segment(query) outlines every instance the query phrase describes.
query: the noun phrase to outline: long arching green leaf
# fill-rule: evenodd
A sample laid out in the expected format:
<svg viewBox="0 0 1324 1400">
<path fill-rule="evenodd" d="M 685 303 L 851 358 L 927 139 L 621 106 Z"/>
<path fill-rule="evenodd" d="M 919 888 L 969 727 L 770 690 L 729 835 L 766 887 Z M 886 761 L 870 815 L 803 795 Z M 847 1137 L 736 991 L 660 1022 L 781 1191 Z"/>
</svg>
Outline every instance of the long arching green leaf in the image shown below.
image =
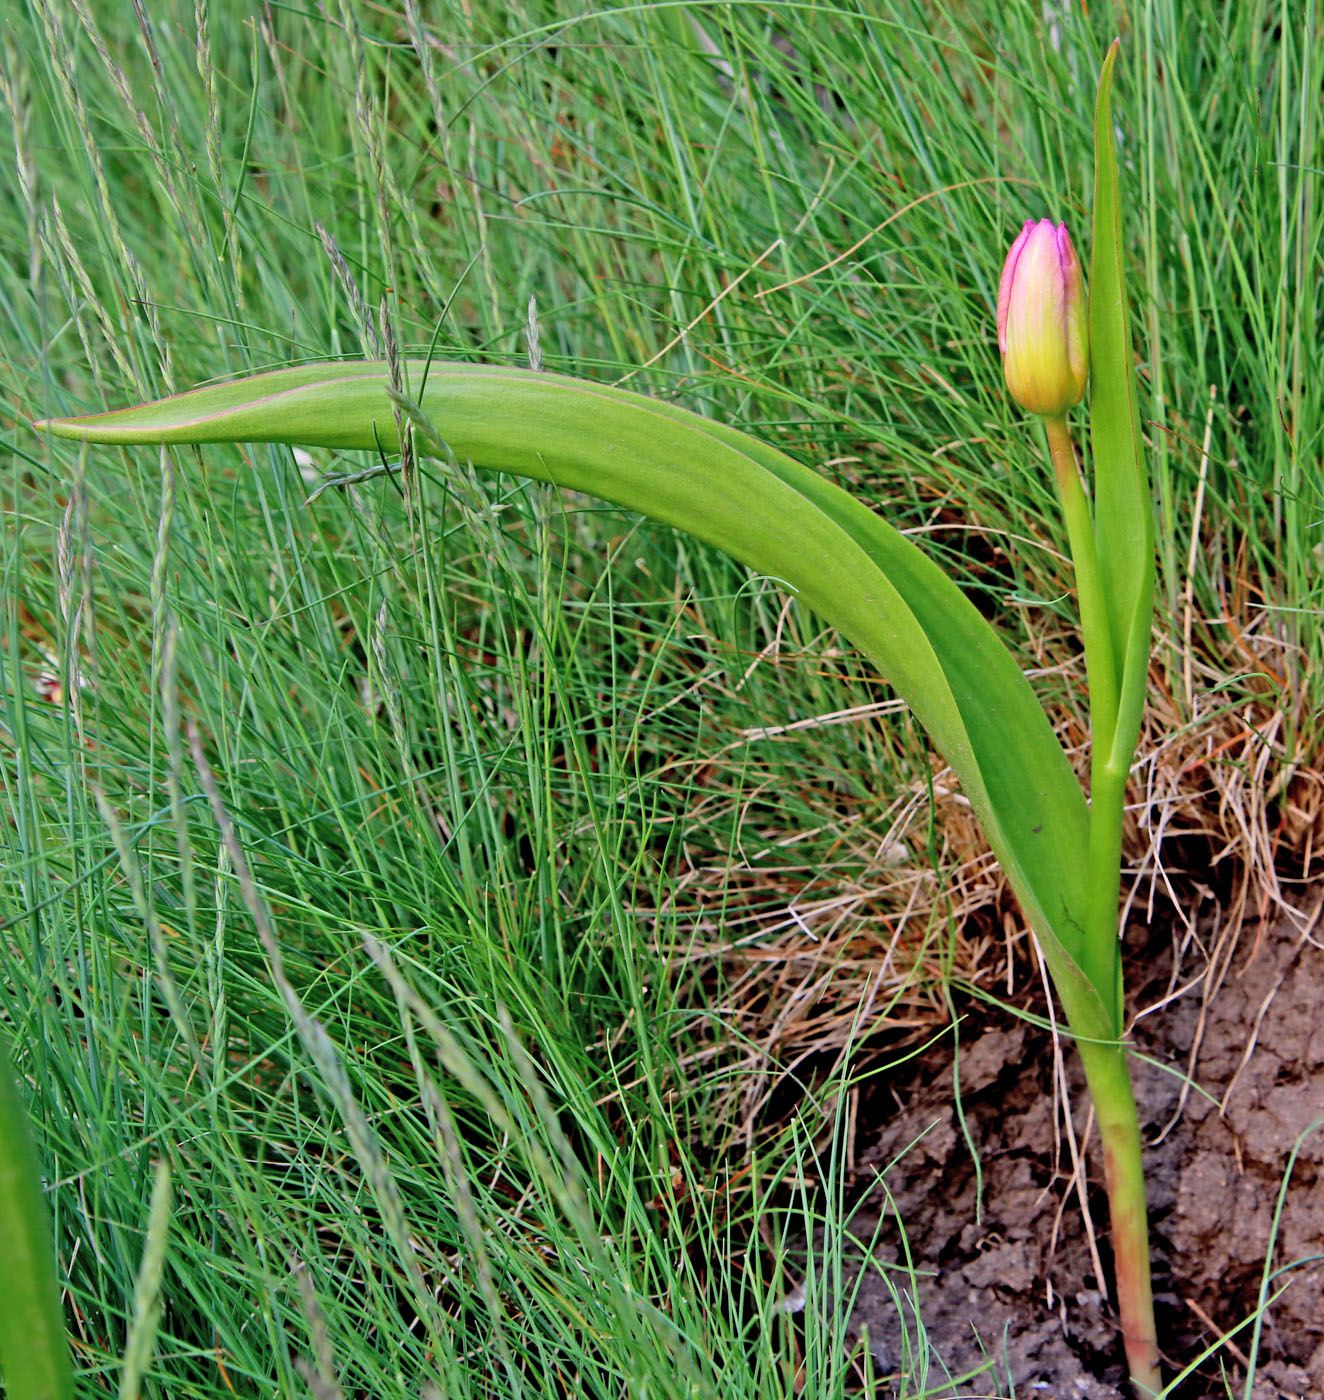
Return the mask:
<svg viewBox="0 0 1324 1400">
<path fill-rule="evenodd" d="M 1109 1036 L 1112 986 L 1092 988 L 1080 969 L 1083 916 L 1079 876 L 1087 861 L 1087 812 L 1079 785 L 1031 688 L 989 624 L 933 560 L 861 503 L 774 448 L 680 408 L 628 392 L 557 375 L 497 367 L 412 362 L 405 367 L 410 382 L 427 384 L 419 403 L 455 455 L 481 469 L 510 472 L 596 495 L 683 530 L 792 587 L 804 602 L 864 651 L 913 710 L 955 772 L 1045 949 L 1067 1013 L 1079 1034 Z M 351 449 L 399 447 L 384 364 L 314 364 L 265 374 L 122 411 L 36 425 L 62 437 L 114 444 L 262 441 Z"/>
</svg>

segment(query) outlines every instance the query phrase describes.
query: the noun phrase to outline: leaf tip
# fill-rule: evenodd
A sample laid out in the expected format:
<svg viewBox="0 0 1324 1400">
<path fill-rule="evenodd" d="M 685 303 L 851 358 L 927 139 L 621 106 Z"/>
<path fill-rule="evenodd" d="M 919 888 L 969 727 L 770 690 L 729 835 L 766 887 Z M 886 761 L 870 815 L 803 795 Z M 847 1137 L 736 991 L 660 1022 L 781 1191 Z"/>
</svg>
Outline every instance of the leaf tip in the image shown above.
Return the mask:
<svg viewBox="0 0 1324 1400">
<path fill-rule="evenodd" d="M 1102 92 L 1110 83 L 1115 65 L 1119 56 L 1122 41 L 1120 36 L 1114 38 L 1107 51 L 1100 70 L 1099 86 Z"/>
<path fill-rule="evenodd" d="M 85 435 L 78 430 L 77 420 L 69 419 L 49 418 L 40 420 L 31 420 L 31 426 L 33 430 L 44 435 L 61 438 L 80 439 Z"/>
</svg>

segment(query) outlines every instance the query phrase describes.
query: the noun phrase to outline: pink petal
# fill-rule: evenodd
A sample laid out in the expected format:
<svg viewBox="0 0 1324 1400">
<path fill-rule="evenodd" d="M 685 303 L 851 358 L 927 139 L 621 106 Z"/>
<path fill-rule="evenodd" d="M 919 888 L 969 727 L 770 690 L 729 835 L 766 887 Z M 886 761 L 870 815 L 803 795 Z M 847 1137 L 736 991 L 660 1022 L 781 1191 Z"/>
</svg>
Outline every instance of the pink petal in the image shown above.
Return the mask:
<svg viewBox="0 0 1324 1400">
<path fill-rule="evenodd" d="M 1006 330 L 1012 287 L 1016 266 L 1024 246 L 1034 228 L 1034 221 L 1027 220 L 1018 236 L 1012 245 L 1004 265 L 998 294 L 997 319 L 998 340 L 1000 352 L 1005 354 L 1007 349 Z"/>
</svg>

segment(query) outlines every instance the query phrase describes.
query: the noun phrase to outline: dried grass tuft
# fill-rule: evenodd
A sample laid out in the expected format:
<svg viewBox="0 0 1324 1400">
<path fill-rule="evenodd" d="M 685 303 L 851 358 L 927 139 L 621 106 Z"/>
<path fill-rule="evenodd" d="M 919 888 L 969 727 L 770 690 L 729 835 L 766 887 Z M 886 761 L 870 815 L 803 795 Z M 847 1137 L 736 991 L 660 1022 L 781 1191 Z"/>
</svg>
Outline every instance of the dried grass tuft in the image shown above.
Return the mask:
<svg viewBox="0 0 1324 1400">
<path fill-rule="evenodd" d="M 823 818 L 838 833 L 827 862 L 815 865 L 794 857 L 817 833 L 760 825 L 763 860 L 695 862 L 684 874 L 666 921 L 691 933 L 686 960 L 710 989 L 713 1039 L 690 1063 L 721 1069 L 746 1136 L 783 1101 L 799 1103 L 852 1046 L 894 1053 L 936 1034 L 953 1016 L 947 989 L 954 981 L 1009 998 L 1039 974 L 1018 907 L 949 771 L 935 766 L 931 779 L 896 795 L 879 820 L 848 808 Z M 1284 919 L 1307 934 L 1320 918 L 1320 851 L 1324 841 L 1324 753 L 1301 691 L 1291 683 L 1302 652 L 1243 591 L 1226 615 L 1157 639 L 1148 710 L 1129 789 L 1123 882 L 1128 945 L 1137 949 L 1149 928 L 1172 927 L 1175 951 L 1170 994 L 1216 991 L 1237 953 L 1253 958 L 1263 930 Z M 1087 772 L 1083 665 L 1069 636 L 1037 637 L 1035 648 L 1067 698 L 1058 727 L 1082 776 Z M 800 742 L 811 742 L 815 728 L 849 722 L 875 725 L 886 704 L 787 725 Z M 723 785 L 722 761 L 707 759 L 705 790 L 717 802 Z M 748 762 L 739 767 L 741 790 L 749 796 Z M 765 858 L 786 851 L 784 863 Z"/>
</svg>

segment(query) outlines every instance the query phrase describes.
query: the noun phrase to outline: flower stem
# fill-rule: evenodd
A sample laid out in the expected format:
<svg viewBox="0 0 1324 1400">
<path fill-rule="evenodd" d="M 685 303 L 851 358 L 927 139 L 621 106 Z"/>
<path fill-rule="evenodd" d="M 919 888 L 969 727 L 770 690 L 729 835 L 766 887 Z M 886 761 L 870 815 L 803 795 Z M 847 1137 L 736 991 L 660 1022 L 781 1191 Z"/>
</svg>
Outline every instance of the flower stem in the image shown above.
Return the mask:
<svg viewBox="0 0 1324 1400">
<path fill-rule="evenodd" d="M 1139 1121 L 1124 1047 L 1120 1041 L 1123 1006 L 1118 918 L 1125 790 L 1131 755 L 1116 753 L 1120 702 L 1119 682 L 1094 529 L 1065 418 L 1047 419 L 1045 426 L 1072 553 L 1087 665 L 1092 745 L 1089 846 L 1082 965 L 1109 1011 L 1112 1040 L 1079 1038 L 1078 1042 L 1103 1146 L 1112 1232 L 1116 1292 L 1130 1379 L 1141 1400 L 1157 1396 L 1161 1387 L 1149 1257 L 1148 1226 Z"/>
<path fill-rule="evenodd" d="M 1045 427 L 1072 553 L 1087 667 L 1092 750 L 1089 864 L 1086 874 L 1086 926 L 1082 960 L 1084 969 L 1113 1012 L 1112 1035 L 1120 1035 L 1122 1003 L 1117 927 L 1122 821 L 1126 767 L 1117 775 L 1113 752 L 1119 705 L 1119 683 L 1093 525 L 1065 418 L 1046 420 Z"/>
<path fill-rule="evenodd" d="M 1140 1400 L 1151 1400 L 1162 1388 L 1152 1295 L 1147 1216 L 1139 1123 L 1127 1065 L 1127 1051 L 1121 1043 L 1077 1041 L 1096 1114 L 1104 1155 L 1106 1184 L 1109 1200 L 1116 1294 L 1130 1379 Z"/>
<path fill-rule="evenodd" d="M 1111 749 L 1118 708 L 1118 686 L 1110 628 L 1090 510 L 1082 485 L 1070 433 L 1064 418 L 1044 420 L 1047 438 L 1062 505 L 1074 567 L 1088 675 L 1093 753 L 1106 755 Z"/>
</svg>

